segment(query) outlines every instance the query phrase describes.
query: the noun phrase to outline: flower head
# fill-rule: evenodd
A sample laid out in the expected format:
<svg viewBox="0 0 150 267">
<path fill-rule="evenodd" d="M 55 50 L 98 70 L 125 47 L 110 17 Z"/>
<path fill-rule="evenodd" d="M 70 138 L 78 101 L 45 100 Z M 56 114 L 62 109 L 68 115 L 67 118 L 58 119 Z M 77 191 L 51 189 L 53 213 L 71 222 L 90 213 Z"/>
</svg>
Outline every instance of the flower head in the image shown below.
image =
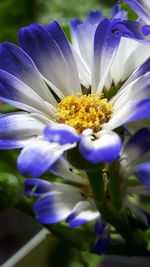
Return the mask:
<svg viewBox="0 0 150 267">
<path fill-rule="evenodd" d="M 67 181 L 73 183 L 73 185 L 57 182 L 49 182 L 44 180 L 38 179 L 27 179 L 25 182 L 25 190 L 26 194 L 35 196 L 41 198 L 35 202 L 34 209 L 35 214 L 38 221 L 48 224 L 62 221 L 66 221 L 70 227 L 74 228 L 82 225 L 92 220 L 101 219 L 98 211 L 96 208 L 89 184 L 84 172 L 81 176 L 70 171 L 70 168 L 73 168 L 66 159 L 62 157 L 51 167 L 50 171 L 62 177 Z"/>
<path fill-rule="evenodd" d="M 88 160 L 94 163 L 103 162 L 112 162 L 118 158 L 121 148 L 121 139 L 113 130 L 125 123 L 136 120 L 149 117 L 150 113 L 148 108 L 150 101 L 149 81 L 150 77 L 149 69 L 150 61 L 147 61 L 134 72 L 118 91 L 117 83 L 125 80 L 131 70 L 126 72 L 129 67 L 133 70 L 149 57 L 149 43 L 142 33 L 140 23 L 126 20 L 126 14 L 120 10 L 116 5 L 112 11 L 111 20 L 105 18 L 98 12 L 90 13 L 85 23 L 75 21 L 71 23 L 71 28 L 73 44 L 69 43 L 59 24 L 55 21 L 46 26 L 32 25 L 19 30 L 19 39 L 22 49 L 10 43 L 0 44 L 0 99 L 25 111 L 1 115 L 0 120 L 1 125 L 0 134 L 0 145 L 1 149 L 19 148 L 23 147 L 18 159 L 18 166 L 20 171 L 25 174 L 29 173 L 36 177 L 40 175 L 58 160 L 65 151 L 74 148 L 79 144 L 80 153 Z M 131 41 L 133 45 L 124 62 L 118 63 L 121 53 L 123 56 L 125 43 Z M 133 55 L 144 47 L 144 52 L 137 60 Z M 122 79 L 121 72 L 116 71 L 120 65 L 125 67 L 125 73 Z M 127 59 L 132 55 L 133 62 Z M 114 88 L 118 93 L 112 93 Z"/>
</svg>

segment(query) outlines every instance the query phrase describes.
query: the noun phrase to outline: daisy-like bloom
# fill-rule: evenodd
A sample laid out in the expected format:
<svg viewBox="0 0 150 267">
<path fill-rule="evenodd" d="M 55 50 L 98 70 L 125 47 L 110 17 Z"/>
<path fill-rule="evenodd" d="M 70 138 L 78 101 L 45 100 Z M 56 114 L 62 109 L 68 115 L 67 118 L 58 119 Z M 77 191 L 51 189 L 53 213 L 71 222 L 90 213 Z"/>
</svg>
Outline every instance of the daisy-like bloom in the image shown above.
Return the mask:
<svg viewBox="0 0 150 267">
<path fill-rule="evenodd" d="M 124 67 L 122 62 L 118 63 L 120 52 L 124 53 L 124 45 L 120 47 L 122 39 L 132 40 L 138 44 L 143 45 L 144 49 L 144 54 L 140 54 L 140 59 L 137 65 L 137 60 L 133 51 L 129 54 L 136 66 L 143 62 L 150 54 L 149 43 L 144 37 L 141 31 L 141 24 L 137 22 L 128 21 L 124 19 L 126 15 L 115 6 L 112 12 L 112 20 L 105 19 L 99 12 L 91 12 L 88 17 L 86 22 L 76 27 L 72 26 L 73 49 L 58 23 L 54 22 L 47 26 L 31 25 L 20 30 L 19 35 L 19 39 L 22 49 L 10 43 L 0 44 L 0 99 L 25 111 L 1 115 L 0 120 L 0 148 L 4 149 L 19 148 L 23 148 L 18 159 L 18 166 L 20 171 L 24 174 L 30 174 L 35 177 L 39 176 L 53 164 L 66 150 L 71 149 L 79 144 L 79 149 L 84 158 L 96 164 L 101 161 L 108 162 L 112 162 L 118 158 L 121 147 L 121 142 L 120 138 L 113 130 L 125 123 L 136 120 L 149 117 L 150 92 L 149 87 L 150 72 L 149 71 L 150 61 L 148 61 L 134 72 L 115 95 L 110 99 L 105 98 L 109 89 L 112 94 L 110 86 L 122 80 L 115 80 L 113 73 L 117 76 L 116 66 Z M 125 61 L 126 69 L 131 65 L 129 61 Z M 123 79 L 127 78 L 127 72 Z M 87 61 L 89 54 L 89 64 Z M 121 13 L 123 17 L 121 20 Z"/>
<path fill-rule="evenodd" d="M 96 208 L 88 180 L 84 172 L 80 175 L 69 170 L 74 168 L 64 157 L 61 157 L 56 163 L 52 165 L 50 169 L 51 173 L 64 178 L 64 181 L 73 183 L 72 185 L 58 182 L 51 182 L 39 179 L 27 179 L 25 182 L 25 191 L 27 195 L 32 195 L 36 197 L 40 197 L 40 199 L 35 202 L 33 209 L 35 213 L 36 219 L 42 223 L 49 224 L 58 222 L 62 221 L 66 221 L 70 227 L 74 228 L 82 225 L 92 220 L 97 219 L 101 219 L 99 213 Z"/>
<path fill-rule="evenodd" d="M 103 254 L 109 246 L 110 234 L 109 224 L 105 224 L 102 219 L 100 214 L 97 209 L 93 198 L 91 189 L 87 178 L 85 172 L 78 171 L 63 157 L 61 157 L 56 163 L 51 166 L 50 172 L 57 176 L 56 182 L 50 182 L 45 180 L 37 179 L 30 178 L 25 181 L 25 193 L 29 196 L 35 197 L 36 201 L 33 207 L 36 219 L 41 223 L 46 224 L 50 224 L 57 223 L 63 221 L 67 223 L 70 228 L 76 228 L 81 226 L 91 221 L 95 220 L 95 224 L 94 229 L 98 237 L 96 241 L 94 251 L 98 254 Z M 60 177 L 59 182 L 57 182 L 58 176 Z M 73 184 L 67 184 L 63 182 L 71 183 Z"/>
<path fill-rule="evenodd" d="M 126 2 L 139 16 L 143 21 L 146 24 L 150 25 L 150 1 L 148 0 L 121 0 L 122 2 Z"/>
</svg>

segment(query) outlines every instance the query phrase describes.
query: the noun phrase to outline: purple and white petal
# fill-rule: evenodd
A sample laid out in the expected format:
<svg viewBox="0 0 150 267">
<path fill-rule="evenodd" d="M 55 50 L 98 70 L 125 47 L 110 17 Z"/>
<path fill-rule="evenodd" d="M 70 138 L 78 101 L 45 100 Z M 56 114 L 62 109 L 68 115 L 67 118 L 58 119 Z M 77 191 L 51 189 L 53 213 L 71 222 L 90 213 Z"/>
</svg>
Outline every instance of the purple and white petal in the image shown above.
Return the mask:
<svg viewBox="0 0 150 267">
<path fill-rule="evenodd" d="M 82 155 L 89 161 L 96 164 L 97 163 L 102 161 L 107 163 L 115 161 L 119 156 L 120 151 L 121 149 L 121 145 L 122 145 L 120 137 L 114 132 L 110 131 L 101 131 L 96 135 L 98 135 L 98 139 L 94 140 L 89 136 L 83 138 L 80 143 L 79 145 L 79 149 Z"/>
<path fill-rule="evenodd" d="M 14 76 L 2 70 L 0 70 L 0 100 L 15 106 L 21 109 L 31 112 L 36 112 L 43 113 L 47 116 L 52 116 L 51 111 L 47 109 L 46 105 L 41 97 L 29 87 Z"/>
<path fill-rule="evenodd" d="M 122 68 L 122 64 L 120 63 L 125 56 L 122 53 L 122 49 L 125 55 L 124 46 L 124 42 L 120 45 L 119 45 L 121 37 L 129 38 L 134 40 L 143 40 L 144 37 L 141 33 L 140 23 L 131 21 L 122 21 L 119 19 L 114 19 L 111 21 L 104 19 L 98 26 L 96 30 L 94 44 L 94 64 L 93 69 L 92 88 L 93 92 L 100 92 L 107 83 L 107 77 L 110 72 L 112 67 L 112 77 L 116 83 L 119 81 L 117 75 L 117 71 L 114 70 L 117 68 Z M 143 61 L 147 58 L 148 49 L 142 57 Z M 112 65 L 114 60 L 114 66 Z M 143 42 L 146 43 L 145 39 Z M 130 47 L 129 51 L 132 50 Z M 119 79 L 121 78 L 119 74 Z M 111 84 L 109 82 L 109 87 Z M 120 69 L 119 72 L 120 75 Z M 118 49 L 118 54 L 117 52 Z M 121 58 L 120 56 L 121 53 Z M 138 67 L 138 62 L 137 65 Z"/>
<path fill-rule="evenodd" d="M 150 24 L 150 4 L 148 0 L 121 0 L 122 1 L 126 2 L 140 17 L 146 24 Z"/>
<path fill-rule="evenodd" d="M 147 162 L 137 165 L 136 170 L 137 176 L 141 183 L 145 185 L 148 190 L 150 191 L 150 162 Z"/>
<path fill-rule="evenodd" d="M 90 12 L 89 13 L 87 17 L 86 22 L 92 24 L 92 25 L 95 24 L 99 24 L 104 18 L 103 14 L 99 11 L 98 10 L 94 10 Z"/>
<path fill-rule="evenodd" d="M 0 69 L 2 69 L 8 72 L 20 80 L 35 91 L 43 100 L 48 101 L 56 105 L 56 101 L 50 91 L 45 84 L 41 76 L 34 63 L 28 55 L 20 48 L 13 44 L 9 43 L 4 43 L 0 45 L 0 59 L 1 57 L 0 64 Z"/>
<path fill-rule="evenodd" d="M 144 61 L 148 59 L 150 55 L 149 44 L 150 43 L 142 43 L 133 39 L 134 40 L 127 38 L 122 38 L 120 42 L 118 50 L 111 68 L 111 75 L 113 80 L 116 86 L 119 82 L 125 82 L 123 86 L 124 87 L 126 86 L 141 75 L 142 75 L 142 70 L 146 67 L 142 65 Z M 132 73 L 140 66 L 141 69 L 137 70 L 137 72 L 133 74 Z M 126 81 L 125 81 L 128 77 L 130 78 Z"/>
<path fill-rule="evenodd" d="M 78 39 L 78 28 L 84 23 L 79 19 L 71 19 L 70 22 L 70 30 L 72 42 L 74 48 L 78 53 L 78 54 L 80 53 Z"/>
<path fill-rule="evenodd" d="M 129 162 L 131 162 L 135 160 L 140 158 L 150 150 L 150 130 L 148 128 L 145 128 L 141 129 L 132 136 L 129 140 L 125 146 L 123 150 L 123 152 L 126 156 L 128 158 Z"/>
<path fill-rule="evenodd" d="M 94 36 L 97 24 L 90 24 L 89 22 L 83 23 L 79 20 L 76 19 L 71 21 L 70 29 L 71 29 L 72 44 L 73 46 L 72 48 L 78 68 L 79 75 L 81 83 L 82 84 L 87 88 L 89 88 L 91 84 L 92 60 L 93 62 L 93 48 Z"/>
<path fill-rule="evenodd" d="M 19 155 L 18 160 L 18 168 L 21 173 L 25 174 L 29 174 L 35 177 L 37 177 L 44 173 L 63 153 L 64 152 L 63 148 L 59 146 L 55 143 L 51 143 L 45 140 L 38 138 L 36 141 L 31 144 L 23 149 Z"/>
<path fill-rule="evenodd" d="M 147 60 L 146 58 L 146 60 L 142 65 L 143 59 L 140 65 L 125 82 L 121 88 L 122 88 L 122 90 L 130 84 L 130 83 L 138 78 L 143 75 L 150 71 L 150 59 L 149 56 Z M 140 46 L 143 46 L 143 44 L 140 44 Z M 143 49 L 144 51 L 146 50 L 144 49 Z M 142 54 L 143 56 L 143 53 Z M 135 56 L 134 57 L 135 59 Z"/>
<path fill-rule="evenodd" d="M 36 179 L 30 178 L 25 181 L 25 193 L 28 195 L 38 196 L 42 196 L 42 195 L 47 193 L 53 190 L 53 183 L 48 183 L 50 182 L 40 179 Z"/>
<path fill-rule="evenodd" d="M 52 193 L 47 194 L 42 198 L 37 201 L 34 206 L 34 210 L 36 217 L 36 218 L 39 222 L 47 224 L 56 223 L 58 222 L 66 219 L 72 211 L 77 202 L 82 200 L 82 198 L 80 190 L 70 190 L 70 188 L 66 187 L 66 190 L 58 191 L 57 190 L 50 192 Z M 75 188 L 71 186 L 69 186 L 73 189 Z"/>
<path fill-rule="evenodd" d="M 115 111 L 120 109 L 120 108 L 125 106 L 127 104 L 132 100 L 134 102 L 138 100 L 141 100 L 145 98 L 149 98 L 150 96 L 150 88 L 149 84 L 150 78 L 150 71 L 147 72 L 133 80 L 129 83 L 127 81 L 126 86 L 122 86 L 115 96 L 109 101 L 112 103 L 115 110 Z"/>
<path fill-rule="evenodd" d="M 92 92 L 100 92 L 103 88 L 106 81 L 107 76 L 109 72 L 116 53 L 118 48 L 121 36 L 120 35 L 120 31 L 113 30 L 113 26 L 115 25 L 114 19 L 112 22 L 106 19 L 104 19 L 98 26 L 96 29 L 94 40 L 94 62 L 92 74 Z"/>
<path fill-rule="evenodd" d="M 43 123 L 32 117 L 33 116 L 28 113 L 22 112 L 17 112 L 13 113 L 10 113 L 2 115 L 0 115 L 0 149 L 10 149 L 24 147 L 24 146 L 29 144 L 34 141 L 34 140 L 38 135 L 42 135 L 43 130 L 45 126 Z"/>
<path fill-rule="evenodd" d="M 71 228 L 75 228 L 81 226 L 86 223 L 88 223 L 88 222 L 98 218 L 100 215 L 96 208 L 94 204 L 94 201 L 93 203 L 88 201 L 81 201 L 77 203 L 77 204 L 74 208 L 70 214 L 66 219 L 66 221 L 69 225 Z"/>
<path fill-rule="evenodd" d="M 45 130 L 44 131 L 44 136 L 51 142 L 59 143 L 60 145 L 71 144 L 77 143 L 79 142 L 81 138 L 80 137 L 77 133 L 75 129 L 70 126 L 66 125 L 67 124 L 54 123 L 53 124 L 46 126 Z"/>
<path fill-rule="evenodd" d="M 65 96 L 66 95 L 70 94 L 72 92 L 72 88 L 70 88 L 70 81 L 68 67 L 64 56 L 63 53 L 57 43 L 48 32 L 45 28 L 39 25 L 30 25 L 30 26 L 23 28 L 19 31 L 19 40 L 22 47 L 29 55 L 33 60 L 35 63 L 37 67 L 44 77 L 57 87 L 58 89 L 57 93 L 59 97 L 62 97 L 62 92 Z"/>
<path fill-rule="evenodd" d="M 80 82 L 87 90 L 87 92 L 89 88 L 90 90 L 91 82 L 91 69 L 89 69 L 87 65 L 84 61 L 80 52 L 81 51 L 77 52 L 77 48 L 76 50 L 73 45 L 72 49 L 76 62 L 78 69 L 79 74 Z"/>
<path fill-rule="evenodd" d="M 149 110 L 150 102 L 150 98 L 148 99 L 143 99 L 139 101 L 138 101 L 134 104 L 132 108 L 133 110 L 133 111 L 128 118 L 123 121 L 123 124 L 126 123 L 138 120 L 150 118 L 150 108 Z"/>
<path fill-rule="evenodd" d="M 113 19 L 117 19 L 118 18 L 122 20 L 127 20 L 128 18 L 128 13 L 126 11 L 122 10 L 121 9 L 121 5 L 119 4 L 115 4 L 112 8 L 110 14 L 110 18 Z"/>
<path fill-rule="evenodd" d="M 50 33 L 50 34 L 52 37 L 56 42 L 64 56 L 66 63 L 68 67 L 68 74 L 70 82 L 69 81 L 70 87 L 74 92 L 76 92 L 80 91 L 80 86 L 78 74 L 77 68 L 69 42 L 66 37 L 62 29 L 58 23 L 58 22 L 55 21 L 50 24 L 43 27 Z"/>
<path fill-rule="evenodd" d="M 149 84 L 150 78 L 150 72 L 146 72 L 148 73 L 144 74 L 135 80 L 125 87 L 121 88 L 118 92 L 110 101 L 113 105 L 114 111 L 108 123 L 103 126 L 103 129 L 113 129 L 123 124 L 141 119 L 145 119 L 150 117 L 150 113 L 148 108 L 150 101 L 150 88 Z"/>
<path fill-rule="evenodd" d="M 141 22 L 130 20 L 124 20 L 122 21 L 118 21 L 116 24 L 115 28 L 121 31 L 122 32 L 124 37 L 130 38 L 136 40 L 140 40 L 138 41 L 146 43 L 148 42 L 149 44 L 149 40 L 146 35 L 145 36 L 142 30 L 143 24 L 142 26 Z"/>
<path fill-rule="evenodd" d="M 82 184 L 82 185 L 86 184 L 87 180 L 85 179 L 87 178 L 85 173 L 80 171 L 79 174 L 75 170 L 75 169 L 66 158 L 62 156 L 62 157 L 59 158 L 49 169 L 50 172 L 57 176 L 63 177 L 65 179 L 73 182 L 78 184 Z"/>
</svg>

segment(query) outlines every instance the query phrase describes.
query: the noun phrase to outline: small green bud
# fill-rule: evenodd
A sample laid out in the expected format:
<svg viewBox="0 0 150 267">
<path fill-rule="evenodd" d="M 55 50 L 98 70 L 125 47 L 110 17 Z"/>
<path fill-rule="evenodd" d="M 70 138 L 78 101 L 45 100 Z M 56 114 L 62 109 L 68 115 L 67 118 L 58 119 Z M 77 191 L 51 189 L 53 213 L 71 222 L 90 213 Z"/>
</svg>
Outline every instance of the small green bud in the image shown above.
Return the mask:
<svg viewBox="0 0 150 267">
<path fill-rule="evenodd" d="M 0 173 L 0 210 L 2 210 L 6 209 L 10 207 L 13 207 L 19 200 L 20 190 L 19 183 L 17 179 L 13 174 L 7 173 Z"/>
</svg>

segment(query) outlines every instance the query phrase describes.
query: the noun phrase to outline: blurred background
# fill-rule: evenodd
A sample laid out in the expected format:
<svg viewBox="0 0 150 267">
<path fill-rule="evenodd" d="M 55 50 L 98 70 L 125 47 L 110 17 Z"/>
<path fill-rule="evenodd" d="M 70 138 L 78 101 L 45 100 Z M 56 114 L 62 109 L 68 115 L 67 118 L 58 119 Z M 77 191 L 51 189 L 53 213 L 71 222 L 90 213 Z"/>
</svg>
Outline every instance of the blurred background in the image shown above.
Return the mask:
<svg viewBox="0 0 150 267">
<path fill-rule="evenodd" d="M 118 2 L 114 0 L 83 0 L 85 1 L 77 0 L 0 0 L 0 42 L 8 41 L 12 42 L 17 43 L 17 32 L 20 28 L 32 23 L 47 24 L 54 20 L 58 20 L 63 26 L 67 25 L 70 18 L 74 18 L 78 17 L 84 19 L 88 12 L 91 10 L 100 9 L 105 15 L 109 15 L 109 11 L 112 4 Z"/>
</svg>

